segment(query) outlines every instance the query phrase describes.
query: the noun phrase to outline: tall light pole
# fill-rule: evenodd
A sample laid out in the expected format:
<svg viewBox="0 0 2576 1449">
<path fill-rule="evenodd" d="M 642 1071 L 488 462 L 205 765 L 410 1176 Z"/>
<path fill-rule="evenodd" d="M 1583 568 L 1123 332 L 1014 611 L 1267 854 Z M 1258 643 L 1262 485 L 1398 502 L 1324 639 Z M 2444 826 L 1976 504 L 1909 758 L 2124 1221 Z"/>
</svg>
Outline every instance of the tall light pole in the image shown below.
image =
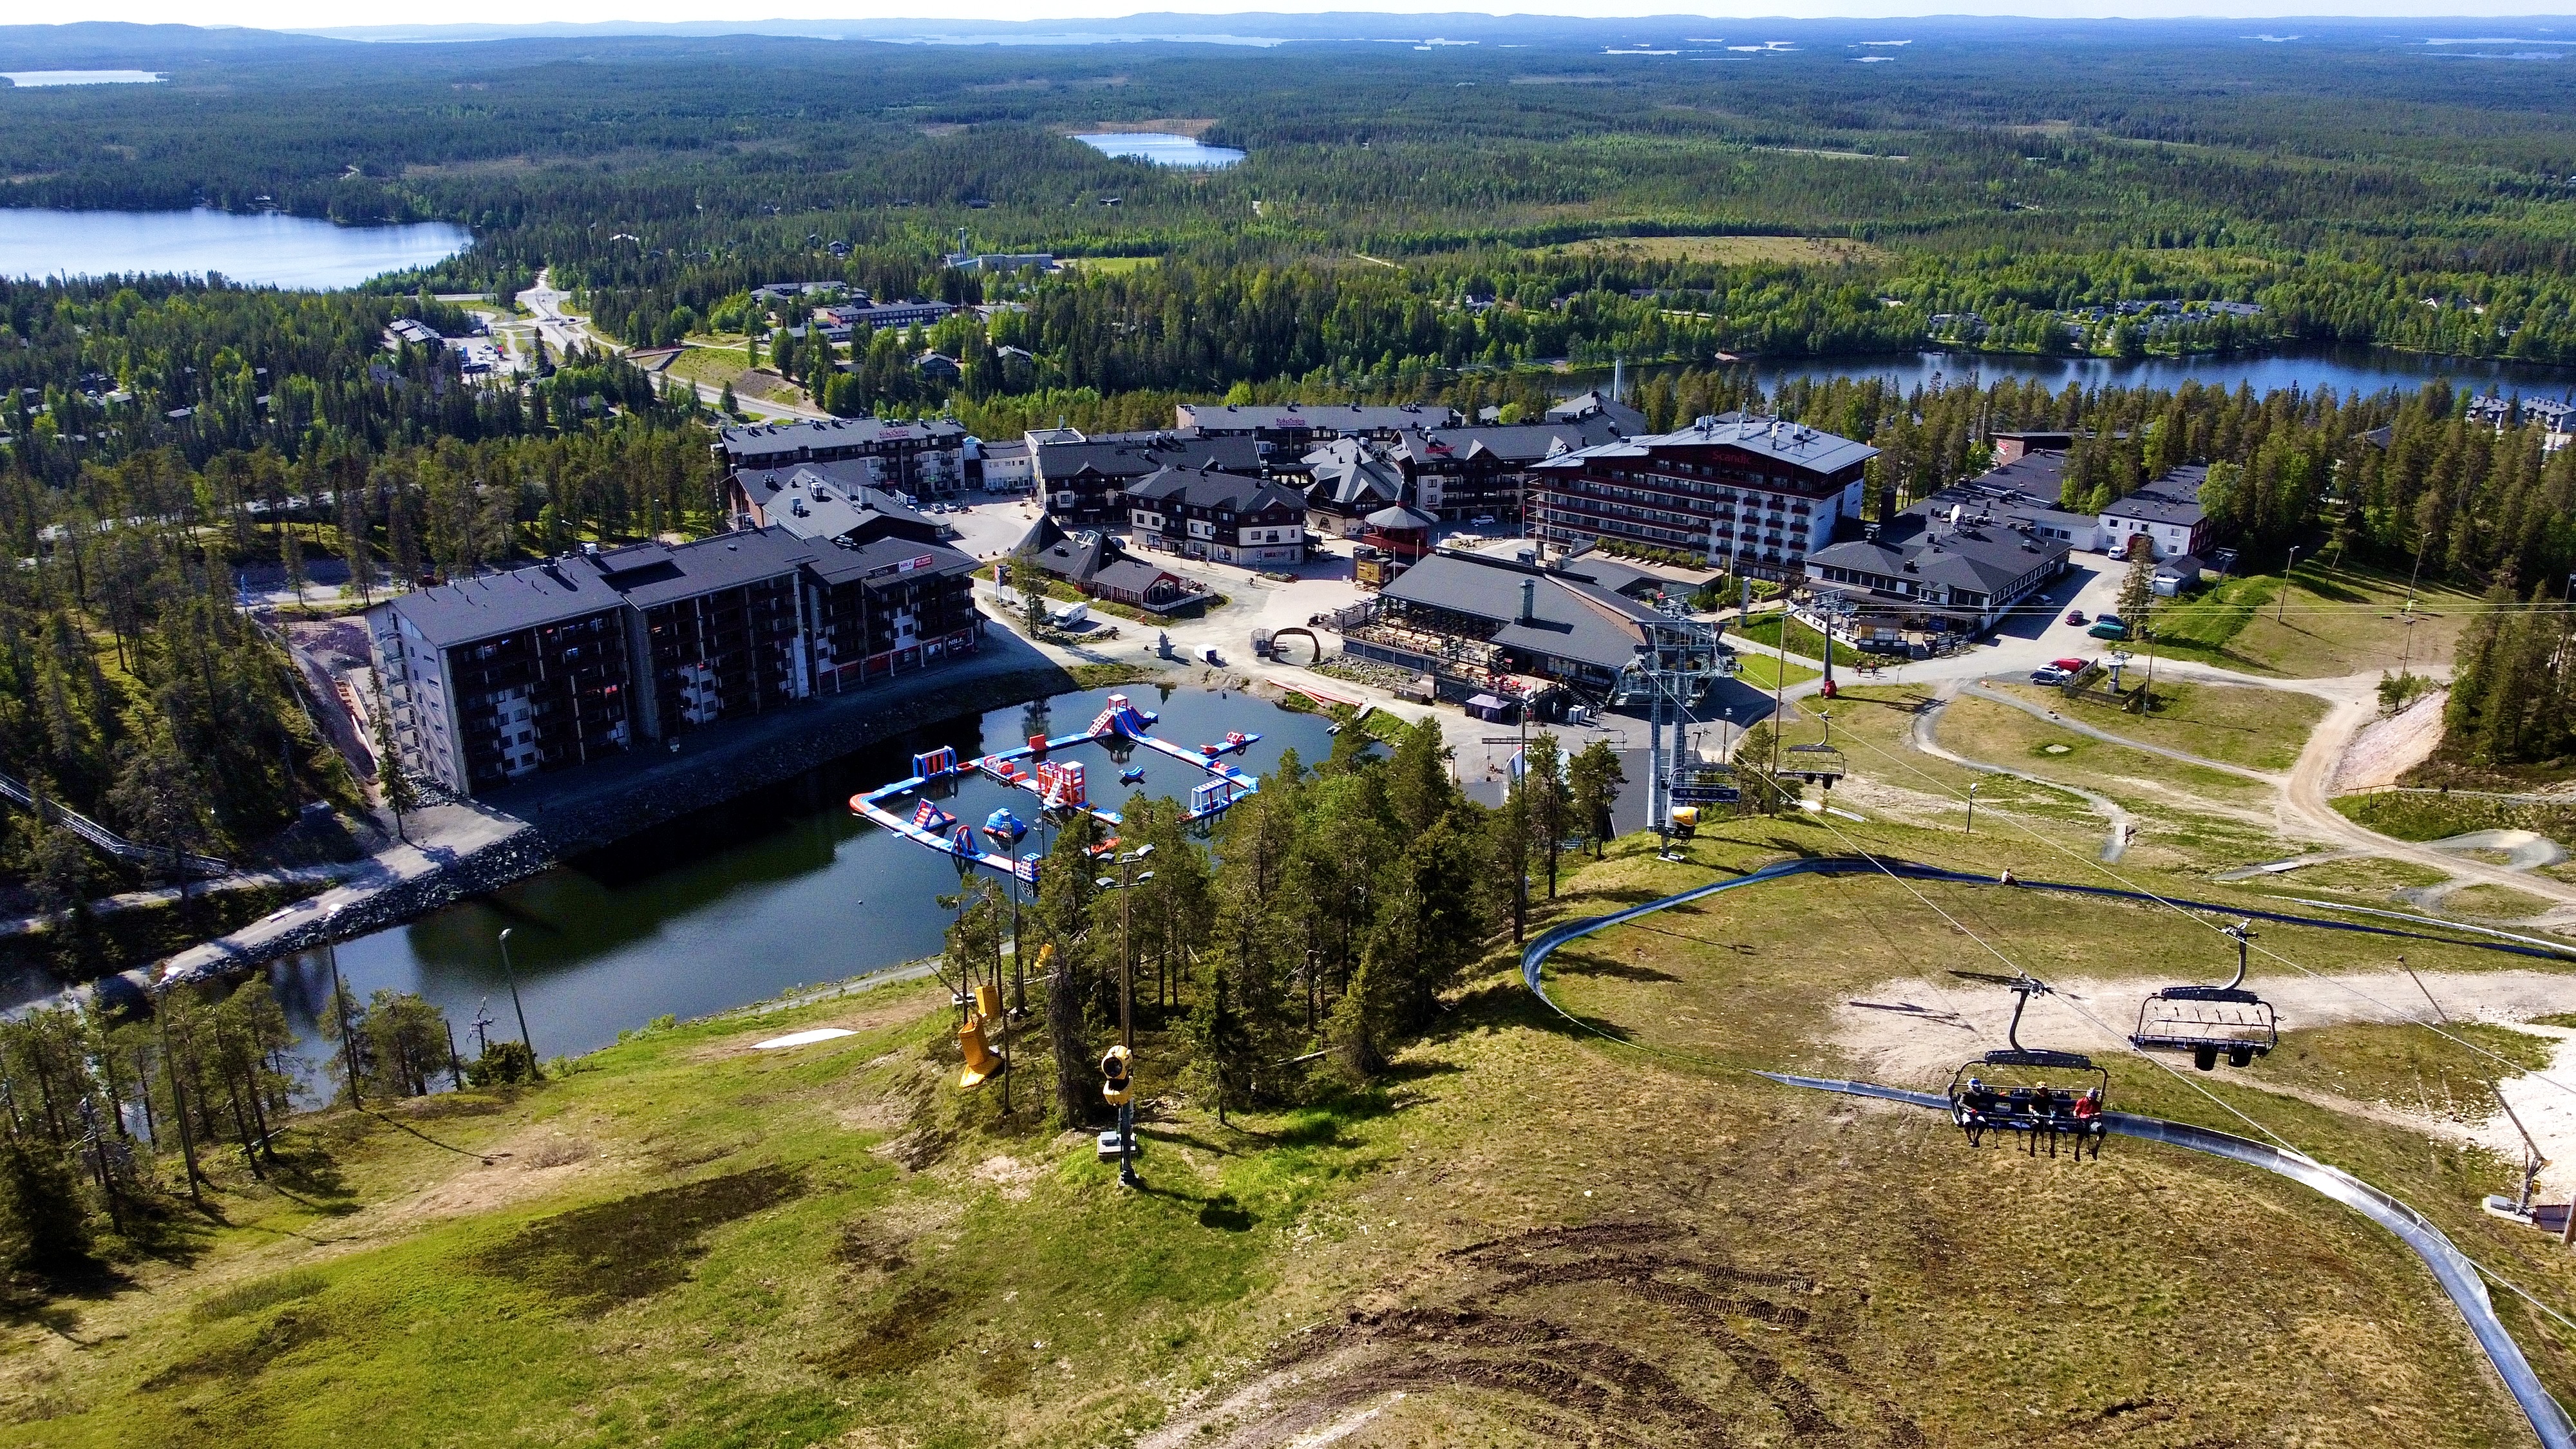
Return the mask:
<svg viewBox="0 0 2576 1449">
<path fill-rule="evenodd" d="M 1967 816 L 1965 833 L 1973 834 L 1973 815 L 1977 792 L 1983 781 L 1972 781 L 1967 790 Z"/>
<path fill-rule="evenodd" d="M 2288 551 L 2288 560 L 2285 566 L 2285 577 L 2278 610 L 2276 612 L 2276 622 L 2285 622 L 2287 599 L 2294 583 L 2297 546 L 2291 546 Z"/>
<path fill-rule="evenodd" d="M 1122 893 L 1121 962 L 1119 1002 L 1121 1042 L 1133 1070 L 1134 1052 L 1132 1008 L 1132 939 L 1133 887 L 1153 878 L 1153 871 L 1135 871 L 1135 866 L 1152 855 L 1155 846 L 1149 843 L 1115 857 L 1120 868 L 1119 878 L 1097 877 L 1095 882 L 1101 889 L 1116 889 Z M 1132 1098 L 1118 1104 L 1120 1179 L 1123 1186 L 1136 1187 L 1143 1185 L 1133 1168 L 1134 1146 L 1134 1110 Z"/>
<path fill-rule="evenodd" d="M 514 928 L 504 928 L 499 932 L 499 943 L 506 981 L 511 995 L 522 1042 L 529 1054 L 529 1065 L 532 1077 L 542 1077 L 537 1064 L 538 1060 L 526 1025 L 523 1006 L 515 979 L 509 944 Z"/>
<path fill-rule="evenodd" d="M 342 1049 L 346 1078 L 353 1106 L 363 1105 L 354 1060 L 355 1041 L 348 1006 L 348 998 L 337 959 L 334 932 L 341 908 L 335 907 L 323 918 L 324 948 L 331 973 L 334 989 L 334 1001 L 342 1038 Z"/>
</svg>

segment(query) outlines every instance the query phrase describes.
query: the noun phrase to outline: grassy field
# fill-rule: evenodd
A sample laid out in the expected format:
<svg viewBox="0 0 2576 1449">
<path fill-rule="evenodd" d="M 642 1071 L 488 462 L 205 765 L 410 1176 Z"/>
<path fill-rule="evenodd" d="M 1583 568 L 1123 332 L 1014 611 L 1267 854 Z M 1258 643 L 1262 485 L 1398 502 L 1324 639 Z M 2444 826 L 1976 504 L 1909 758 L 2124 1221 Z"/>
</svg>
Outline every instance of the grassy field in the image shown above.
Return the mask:
<svg viewBox="0 0 2576 1449">
<path fill-rule="evenodd" d="M 2329 1027 L 2283 1031 L 2278 1047 L 2249 1071 L 2253 1079 L 2390 1106 L 2406 1112 L 2463 1123 L 2480 1122 L 2499 1110 L 2491 1078 L 2504 1067 L 2429 1032 L 2407 1026 L 2350 1023 Z M 2549 1040 L 2490 1023 L 2458 1023 L 2447 1030 L 2529 1072 L 2548 1069 L 2551 1057 Z"/>
<path fill-rule="evenodd" d="M 1328 1432 L 1353 1449 L 1415 1444 L 2519 1444 L 2516 1415 L 2417 1261 L 2363 1220 L 2283 1181 L 2130 1141 L 2081 1167 L 1968 1148 L 1935 1116 L 1780 1089 L 1736 1068 L 1850 1069 L 1842 1002 L 1897 989 L 1942 1002 L 1980 989 L 1941 972 L 1988 958 L 1924 900 L 2039 972 L 2136 981 L 2207 974 L 2209 935 L 2157 909 L 2023 891 L 1847 879 L 1752 889 L 1579 943 L 1551 971 L 1582 1028 L 1535 1007 L 1501 950 L 1379 1084 L 1301 1110 L 1215 1117 L 1173 1082 L 1174 1043 L 1145 1034 L 1143 1193 L 1122 1192 L 1079 1135 L 984 1094 L 958 1094 L 945 995 L 925 982 L 640 1033 L 539 1088 L 404 1103 L 398 1125 L 348 1112 L 300 1119 L 285 1139 L 292 1169 L 257 1184 L 217 1153 L 220 1213 L 173 1229 L 170 1250 L 15 1318 L 0 1365 L 0 1443 L 306 1446 L 333 1443 L 976 1446 L 1123 1442 L 1270 1445 Z M 2559 1304 L 2576 1294 L 2576 1258 L 2475 1210 L 2504 1166 L 2403 1130 L 2235 1085 L 2225 1074 L 2196 1080 L 2299 1144 L 2408 1196 L 2480 1258 Z M 1589 914 L 1793 853 L 1866 848 L 1988 871 L 2064 872 L 2026 839 L 1779 818 L 1708 828 L 1676 863 L 1633 845 L 1581 870 L 1558 911 Z M 2234 1126 L 2223 1110 L 2151 1065 L 2112 1060 L 2117 1105 Z M 2321 1038 L 2293 1062 L 2403 1087 L 2420 1049 L 2347 1050 Z M 2373 960 L 2359 937 L 2279 926 L 2265 944 L 2321 969 Z M 2517 1318 L 2527 1347 L 2563 1394 L 2576 1382 L 2569 1346 Z M 2409 958 L 2430 971 L 2531 964 L 2427 943 Z M 774 1053 L 752 1043 L 826 1024 L 855 1035 Z M 1934 1023 L 1944 1054 L 1982 1045 Z"/>
<path fill-rule="evenodd" d="M 1067 269 L 1078 271 L 1086 275 L 1116 276 L 1129 274 L 1159 265 L 1160 257 L 1058 257 L 1059 265 Z"/>
<path fill-rule="evenodd" d="M 2368 570 L 2302 563 L 2284 601 L 2280 575 L 2257 575 L 2221 583 L 2186 601 L 2159 604 L 2153 615 L 2159 652 L 2261 673 L 2313 678 L 2446 665 L 2467 615 L 2476 605 L 2475 595 L 2447 585 L 2417 584 L 2413 626 L 2406 623 L 2407 577 Z"/>
<path fill-rule="evenodd" d="M 2502 828 L 2531 830 L 2561 842 L 2576 843 L 2576 806 L 2561 807 L 2520 804 L 2465 795 L 2390 791 L 2337 797 L 2331 802 L 2338 813 L 2375 831 L 2408 841 L 2435 840 L 2480 830 Z"/>
<path fill-rule="evenodd" d="M 2538 915 L 2551 909 L 2556 904 L 2550 899 L 2502 886 L 2479 883 L 2441 897 L 2441 914 L 2474 919 L 2521 919 Z"/>
<path fill-rule="evenodd" d="M 2431 868 L 2400 861 L 2370 858 L 2322 862 L 2265 879 L 2276 889 L 2294 892 L 2346 894 L 2373 900 L 2385 900 L 2397 890 L 2434 884 L 2449 877 Z"/>
<path fill-rule="evenodd" d="M 1819 677 L 1819 671 L 1781 660 L 1775 656 L 1746 651 L 1735 655 L 1739 668 L 1738 678 L 1745 684 L 1758 689 L 1767 690 L 1793 685 Z"/>
<path fill-rule="evenodd" d="M 1887 261 L 1889 253 L 1867 243 L 1829 237 L 1727 235 L 1723 236 L 1601 237 L 1544 248 L 1547 253 L 1611 260 L 1706 262 L 1727 265 L 1770 263 L 1786 265 L 1845 264 L 1874 265 Z"/>
<path fill-rule="evenodd" d="M 1942 722 L 1943 740 L 1966 755 L 2094 789 L 2144 813 L 2165 814 L 2191 805 L 2171 792 L 2236 807 L 2268 806 L 2276 791 L 2258 781 L 2084 736 L 1993 701 L 1964 696 L 1948 707 Z"/>
<path fill-rule="evenodd" d="M 1853 776 L 1841 789 L 1849 804 L 1862 797 L 1917 822 L 1968 829 L 1966 793 L 1973 784 L 1988 831 L 2004 827 L 1992 814 L 1999 810 L 2073 849 L 2090 851 L 2100 842 L 2101 820 L 2079 798 L 2032 783 L 1971 770 L 1914 750 L 1908 741 L 1926 694 L 1900 686 L 1864 686 L 1842 691 L 1831 705 L 1812 699 L 1799 702 L 1796 714 L 1779 734 L 1782 745 L 1835 742 Z M 1855 783 L 1878 787 L 1886 796 L 1851 789 Z"/>
<path fill-rule="evenodd" d="M 2113 734 L 2208 759 L 2254 769 L 2286 772 L 2295 762 L 2311 732 L 2327 711 L 2324 700 L 2280 690 L 2210 684 L 2157 682 L 2152 709 L 2141 716 L 2092 699 L 2068 700 L 2060 690 L 2022 684 L 2000 684 L 1997 689 L 2063 714 L 2067 719 Z"/>
</svg>

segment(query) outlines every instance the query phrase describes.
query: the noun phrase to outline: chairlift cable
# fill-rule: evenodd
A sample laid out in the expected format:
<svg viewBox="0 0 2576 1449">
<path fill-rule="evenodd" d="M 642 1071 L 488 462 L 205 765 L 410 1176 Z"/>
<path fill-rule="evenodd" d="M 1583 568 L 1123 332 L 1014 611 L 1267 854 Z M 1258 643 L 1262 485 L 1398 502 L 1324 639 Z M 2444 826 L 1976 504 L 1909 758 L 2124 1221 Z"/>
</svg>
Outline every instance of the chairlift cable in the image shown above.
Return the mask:
<svg viewBox="0 0 2576 1449">
<path fill-rule="evenodd" d="M 2175 1076 L 2208 1099 L 2284 1149 L 2297 1151 L 2291 1144 L 2257 1120 L 2222 1099 L 2168 1063 L 2133 1045 L 2125 1034 L 2113 1030 L 2071 996 L 2053 992 L 2079 1016 L 2119 1042 L 2121 1046 Z M 1887 867 L 1878 857 L 1833 825 L 1820 821 L 1827 830 L 1890 878 L 1896 880 L 1925 905 L 1965 933 L 1967 929 L 1912 885 Z M 1970 931 L 1966 933 L 2020 974 L 2028 976 L 2002 952 Z"/>
<path fill-rule="evenodd" d="M 2514 1069 L 2514 1073 L 2576 1096 L 2576 1087 L 2541 1072 L 2525 1070 L 2521 1064 L 2355 987 L 2264 946 L 2251 948 L 2268 958 L 2368 1003 L 2406 1023 L 2420 1027 L 2473 1054 Z M 2040 844 L 2076 859 L 2146 899 L 2150 899 L 2203 928 L 2225 936 L 2228 930 L 2114 870 L 2108 863 L 2087 856 L 2045 836 L 2000 809 L 1994 813 Z M 1964 794 L 1942 783 L 1920 767 L 1864 739 L 1861 746 L 1895 762 L 1930 783 L 1942 793 L 1964 799 Z"/>
<path fill-rule="evenodd" d="M 2091 1025 L 2204 1097 L 2286 1151 L 2316 1160 L 2255 1118 L 2214 1093 L 2207 1086 L 2151 1053 L 2135 1047 L 2124 1035 L 2082 1006 L 2076 998 L 2055 992 L 2071 1009 Z M 2462 1255 L 2477 1271 L 2533 1305 L 2557 1321 L 2576 1329 L 2576 1322 L 2559 1313 L 2529 1291 L 2462 1251 Z M 1903 884 L 1921 900 L 1922 894 L 1898 877 L 1873 855 L 1837 828 L 1820 820 L 1821 825 L 1861 856 Z M 2000 951 L 1971 933 L 1971 937 L 2004 960 Z M 1923 902 L 1946 920 L 1952 919 L 1927 899 Z"/>
</svg>

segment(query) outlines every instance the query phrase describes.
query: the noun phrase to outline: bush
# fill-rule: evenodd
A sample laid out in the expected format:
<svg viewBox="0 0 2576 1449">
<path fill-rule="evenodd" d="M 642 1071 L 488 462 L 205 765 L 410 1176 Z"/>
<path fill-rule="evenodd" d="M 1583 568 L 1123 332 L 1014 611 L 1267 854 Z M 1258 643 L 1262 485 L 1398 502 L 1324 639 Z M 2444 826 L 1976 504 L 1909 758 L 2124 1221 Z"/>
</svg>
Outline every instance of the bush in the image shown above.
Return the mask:
<svg viewBox="0 0 2576 1449">
<path fill-rule="evenodd" d="M 487 1041 L 481 1056 L 466 1068 L 468 1084 L 479 1087 L 530 1082 L 539 1078 L 536 1063 L 527 1044 L 514 1040 Z"/>
</svg>

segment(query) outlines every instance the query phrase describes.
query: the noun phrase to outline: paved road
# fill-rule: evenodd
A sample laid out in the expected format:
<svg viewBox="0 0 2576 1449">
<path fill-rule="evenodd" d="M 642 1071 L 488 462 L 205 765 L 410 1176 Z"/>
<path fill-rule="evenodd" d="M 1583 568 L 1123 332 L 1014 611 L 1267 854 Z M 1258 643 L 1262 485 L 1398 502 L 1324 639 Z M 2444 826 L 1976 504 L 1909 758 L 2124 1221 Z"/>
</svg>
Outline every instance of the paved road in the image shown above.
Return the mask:
<svg viewBox="0 0 2576 1449">
<path fill-rule="evenodd" d="M 572 294 L 552 287 L 549 270 L 540 272 L 533 286 L 518 294 L 517 301 L 529 309 L 536 334 L 560 357 L 573 348 L 584 347 L 619 356 L 630 350 L 594 331 L 586 320 L 566 310 Z M 737 409 L 758 419 L 784 421 L 819 419 L 831 416 L 822 410 L 804 404 L 775 402 L 736 394 Z M 700 399 L 711 406 L 721 403 L 722 387 L 693 381 L 692 386 Z"/>
</svg>

